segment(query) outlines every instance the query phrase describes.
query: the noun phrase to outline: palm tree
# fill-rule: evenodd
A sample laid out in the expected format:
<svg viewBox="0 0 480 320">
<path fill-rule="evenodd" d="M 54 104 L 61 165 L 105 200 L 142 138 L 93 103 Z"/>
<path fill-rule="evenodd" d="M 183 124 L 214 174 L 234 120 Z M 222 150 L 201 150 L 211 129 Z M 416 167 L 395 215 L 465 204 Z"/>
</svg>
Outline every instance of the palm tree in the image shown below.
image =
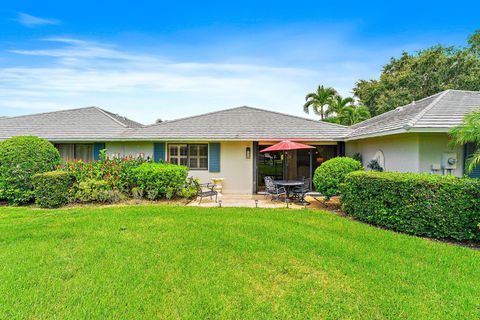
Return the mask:
<svg viewBox="0 0 480 320">
<path fill-rule="evenodd" d="M 344 108 L 348 106 L 352 106 L 353 105 L 354 99 L 351 97 L 342 98 L 339 94 L 332 99 L 328 109 L 326 112 L 326 115 L 329 116 L 333 114 L 334 114 L 338 117 Z"/>
<path fill-rule="evenodd" d="M 313 111 L 320 116 L 322 121 L 326 117 L 326 112 L 333 98 L 337 96 L 337 92 L 334 88 L 321 86 L 318 86 L 316 92 L 311 93 L 307 94 L 305 100 L 307 101 L 304 105 L 304 112 L 309 113 L 309 108 L 312 107 Z"/>
<path fill-rule="evenodd" d="M 476 150 L 473 153 L 467 160 L 466 167 L 466 173 L 472 172 L 476 167 L 480 165 L 480 111 L 475 111 L 465 116 L 463 122 L 460 126 L 453 128 L 450 132 L 450 134 L 453 139 L 453 143 L 457 145 L 464 145 L 468 143 L 472 143 L 476 146 Z"/>
<path fill-rule="evenodd" d="M 366 120 L 370 118 L 370 113 L 368 108 L 364 106 L 362 106 L 346 105 L 340 112 L 338 116 L 340 124 L 349 126 L 360 122 Z"/>
</svg>

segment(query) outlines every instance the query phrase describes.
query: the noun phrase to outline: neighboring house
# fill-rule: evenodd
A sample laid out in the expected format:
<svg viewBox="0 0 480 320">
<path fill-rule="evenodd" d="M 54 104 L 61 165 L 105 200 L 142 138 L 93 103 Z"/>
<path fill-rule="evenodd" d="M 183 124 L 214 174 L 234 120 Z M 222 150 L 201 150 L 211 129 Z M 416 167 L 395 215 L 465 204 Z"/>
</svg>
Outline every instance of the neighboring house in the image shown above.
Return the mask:
<svg viewBox="0 0 480 320">
<path fill-rule="evenodd" d="M 357 153 L 361 154 L 365 166 L 373 159 L 377 159 L 382 167 L 388 171 L 411 172 L 430 172 L 438 174 L 452 174 L 458 176 L 464 176 L 464 160 L 475 150 L 472 145 L 450 147 L 448 133 L 450 129 L 461 124 L 464 116 L 472 111 L 480 108 L 480 92 L 453 90 L 447 90 L 375 117 L 350 127 L 351 131 L 345 139 L 347 155 L 351 156 Z M 480 178 L 480 167 L 469 175 Z"/>
<path fill-rule="evenodd" d="M 472 92 L 448 90 L 350 127 L 343 126 L 250 107 L 239 107 L 151 125 L 144 125 L 96 107 L 91 107 L 15 117 L 0 118 L 0 140 L 19 135 L 35 135 L 51 141 L 58 149 L 64 160 L 82 159 L 87 161 L 97 159 L 103 148 L 111 158 L 132 155 L 184 165 L 190 167 L 190 174 L 207 183 L 213 178 L 224 178 L 224 193 L 255 193 L 263 190 L 263 177 L 267 175 L 282 178 L 311 177 L 315 169 L 324 161 L 335 156 L 361 153 L 365 166 L 374 157 L 388 171 L 432 172 L 432 164 L 435 173 L 463 175 L 465 152 L 471 152 L 469 147 L 449 150 L 447 131 L 460 123 L 464 115 L 480 106 L 480 92 Z M 313 152 L 302 150 L 287 153 L 286 158 L 279 154 L 259 153 L 263 148 L 285 139 L 300 141 L 316 147 Z M 457 158 L 456 169 L 443 170 L 442 159 Z"/>
</svg>

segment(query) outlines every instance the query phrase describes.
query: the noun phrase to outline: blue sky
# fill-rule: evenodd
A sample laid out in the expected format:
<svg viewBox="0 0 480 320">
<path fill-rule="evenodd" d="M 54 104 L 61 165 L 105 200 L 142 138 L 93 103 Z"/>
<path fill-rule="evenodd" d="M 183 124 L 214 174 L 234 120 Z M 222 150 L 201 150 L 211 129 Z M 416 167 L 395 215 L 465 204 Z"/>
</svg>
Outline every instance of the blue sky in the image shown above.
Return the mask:
<svg viewBox="0 0 480 320">
<path fill-rule="evenodd" d="M 478 16 L 480 4 L 466 1 L 445 5 L 437 1 L 367 2 L 351 1 L 241 1 L 229 3 L 225 1 L 94 1 L 12 1 L 0 4 L 0 115 L 16 115 L 94 105 L 122 114 L 144 123 L 152 123 L 156 118 L 170 119 L 242 105 L 247 105 L 306 116 L 302 111 L 304 96 L 319 84 L 336 87 L 343 95 L 348 95 L 357 80 L 377 77 L 383 64 L 403 51 L 415 51 L 438 43 L 463 46 L 469 34 L 480 27 Z"/>
</svg>

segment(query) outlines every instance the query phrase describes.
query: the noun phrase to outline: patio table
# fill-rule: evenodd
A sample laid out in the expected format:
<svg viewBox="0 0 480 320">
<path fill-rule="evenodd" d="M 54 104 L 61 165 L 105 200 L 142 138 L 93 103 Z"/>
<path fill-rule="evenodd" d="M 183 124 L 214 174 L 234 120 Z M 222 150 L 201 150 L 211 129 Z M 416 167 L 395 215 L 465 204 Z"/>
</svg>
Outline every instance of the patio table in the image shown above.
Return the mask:
<svg viewBox="0 0 480 320">
<path fill-rule="evenodd" d="M 283 186 L 284 187 L 286 192 L 286 196 L 285 200 L 286 202 L 288 198 L 289 199 L 290 188 L 297 187 L 295 186 L 300 186 L 304 184 L 304 181 L 300 180 L 275 180 L 274 183 L 279 186 Z"/>
</svg>

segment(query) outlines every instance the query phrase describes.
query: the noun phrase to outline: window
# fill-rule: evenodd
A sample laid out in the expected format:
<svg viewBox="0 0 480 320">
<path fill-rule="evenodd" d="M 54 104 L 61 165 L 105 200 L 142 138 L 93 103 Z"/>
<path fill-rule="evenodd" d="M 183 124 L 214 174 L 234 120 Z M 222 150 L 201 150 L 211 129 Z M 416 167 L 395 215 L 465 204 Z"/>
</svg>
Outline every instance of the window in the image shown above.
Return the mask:
<svg viewBox="0 0 480 320">
<path fill-rule="evenodd" d="M 169 162 L 173 164 L 182 165 L 187 166 L 188 152 L 188 146 L 186 145 L 169 145 Z"/>
<path fill-rule="evenodd" d="M 194 170 L 208 170 L 208 144 L 170 144 L 168 150 L 168 159 L 169 163 L 176 164 L 184 165 Z"/>
<path fill-rule="evenodd" d="M 70 161 L 76 160 L 89 161 L 93 160 L 93 144 L 56 144 L 55 146 L 58 150 L 62 159 L 63 163 Z"/>
</svg>

